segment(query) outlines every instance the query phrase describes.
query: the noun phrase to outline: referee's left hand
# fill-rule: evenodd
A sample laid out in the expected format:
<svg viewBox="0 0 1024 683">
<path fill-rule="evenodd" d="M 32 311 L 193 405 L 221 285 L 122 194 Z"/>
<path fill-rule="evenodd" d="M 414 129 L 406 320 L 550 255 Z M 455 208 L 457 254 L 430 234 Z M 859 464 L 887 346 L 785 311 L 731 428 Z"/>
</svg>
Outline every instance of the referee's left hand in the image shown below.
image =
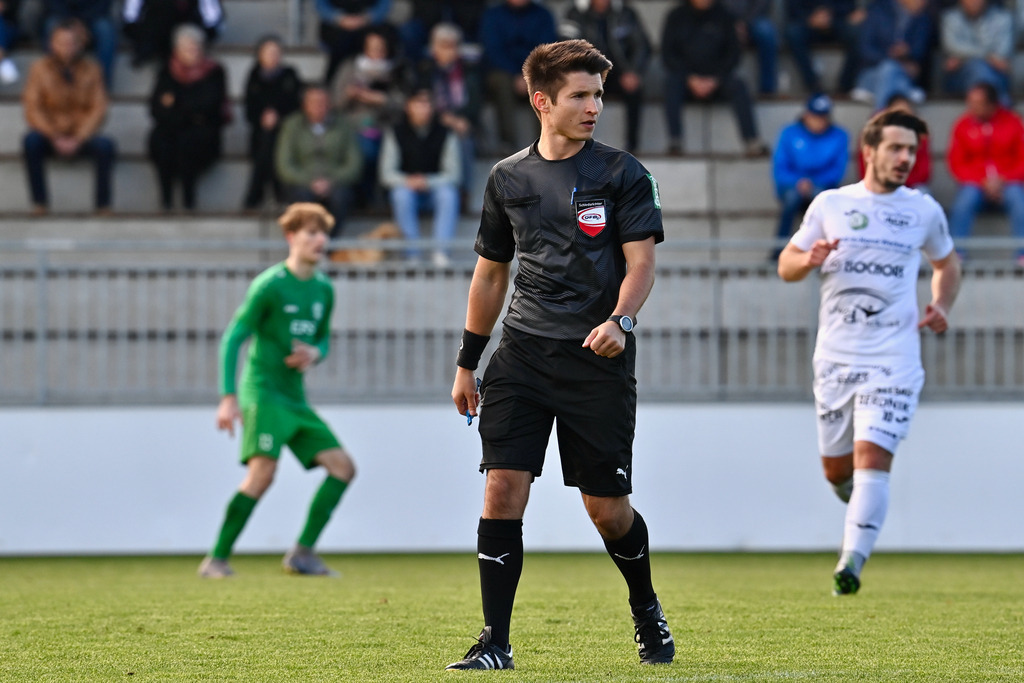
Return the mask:
<svg viewBox="0 0 1024 683">
<path fill-rule="evenodd" d="M 603 357 L 612 358 L 620 354 L 625 348 L 625 333 L 618 324 L 612 321 L 607 321 L 592 330 L 582 345 L 585 348 L 589 348 L 598 355 Z"/>
</svg>

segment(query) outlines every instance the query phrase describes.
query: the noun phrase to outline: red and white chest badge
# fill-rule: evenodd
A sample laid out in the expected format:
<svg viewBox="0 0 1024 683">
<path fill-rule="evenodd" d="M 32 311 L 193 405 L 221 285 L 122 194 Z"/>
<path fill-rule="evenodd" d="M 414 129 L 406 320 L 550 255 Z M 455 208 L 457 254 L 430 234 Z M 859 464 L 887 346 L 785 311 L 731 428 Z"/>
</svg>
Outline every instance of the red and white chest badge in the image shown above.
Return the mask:
<svg viewBox="0 0 1024 683">
<path fill-rule="evenodd" d="M 588 200 L 576 202 L 577 223 L 579 228 L 590 237 L 594 237 L 603 231 L 606 225 L 606 211 L 604 199 Z"/>
</svg>

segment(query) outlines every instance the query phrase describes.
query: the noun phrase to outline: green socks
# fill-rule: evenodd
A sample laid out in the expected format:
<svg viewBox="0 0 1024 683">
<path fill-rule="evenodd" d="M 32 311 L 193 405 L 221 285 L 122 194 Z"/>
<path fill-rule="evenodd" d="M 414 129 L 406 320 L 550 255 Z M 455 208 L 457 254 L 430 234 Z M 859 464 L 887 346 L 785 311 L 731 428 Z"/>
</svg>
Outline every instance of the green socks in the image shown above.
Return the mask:
<svg viewBox="0 0 1024 683">
<path fill-rule="evenodd" d="M 347 482 L 328 476 L 313 497 L 306 524 L 298 541 L 301 545 L 312 549 L 347 487 Z M 234 544 L 248 520 L 258 501 L 240 492 L 237 492 L 228 504 L 224 521 L 211 555 L 215 558 L 226 559 L 231 555 Z"/>
<path fill-rule="evenodd" d="M 258 501 L 237 491 L 235 495 L 231 500 L 228 505 L 224 521 L 215 545 L 211 554 L 215 559 L 227 559 L 231 554 L 234 544 L 249 518 Z"/>
<path fill-rule="evenodd" d="M 327 523 L 333 511 L 338 504 L 347 487 L 348 483 L 332 477 L 328 476 L 317 491 L 312 500 L 306 524 L 298 541 L 299 545 L 312 549 Z"/>
</svg>

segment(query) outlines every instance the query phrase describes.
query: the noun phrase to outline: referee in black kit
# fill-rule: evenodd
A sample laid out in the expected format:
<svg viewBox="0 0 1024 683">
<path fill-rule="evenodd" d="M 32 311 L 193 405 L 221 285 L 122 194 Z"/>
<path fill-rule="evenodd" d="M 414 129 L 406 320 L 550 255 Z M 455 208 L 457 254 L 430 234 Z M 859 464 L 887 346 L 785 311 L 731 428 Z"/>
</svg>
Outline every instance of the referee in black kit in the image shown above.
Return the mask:
<svg viewBox="0 0 1024 683">
<path fill-rule="evenodd" d="M 555 421 L 564 483 L 579 489 L 589 515 L 627 584 L 641 663 L 671 663 L 676 649 L 652 584 L 647 526 L 630 502 L 636 400 L 634 324 L 654 282 L 654 243 L 664 240 L 657 182 L 632 155 L 592 140 L 603 105 L 603 84 L 612 63 L 586 40 L 573 40 L 537 46 L 522 66 L 532 105 L 541 122 L 541 135 L 533 145 L 497 163 L 489 176 L 475 249 L 479 256 L 470 287 L 466 326 L 460 346 L 452 397 L 460 414 L 477 415 L 478 397 L 474 372 L 504 303 L 513 257 L 518 257 L 519 269 L 501 340 L 483 376 L 479 430 L 484 450 L 480 470 L 486 472 L 484 506 L 478 529 L 478 557 L 485 625 L 474 647 L 449 669 L 508 669 L 514 666 L 509 637 L 511 613 L 523 563 L 522 520 L 533 479 L 540 476 L 552 425 Z"/>
</svg>

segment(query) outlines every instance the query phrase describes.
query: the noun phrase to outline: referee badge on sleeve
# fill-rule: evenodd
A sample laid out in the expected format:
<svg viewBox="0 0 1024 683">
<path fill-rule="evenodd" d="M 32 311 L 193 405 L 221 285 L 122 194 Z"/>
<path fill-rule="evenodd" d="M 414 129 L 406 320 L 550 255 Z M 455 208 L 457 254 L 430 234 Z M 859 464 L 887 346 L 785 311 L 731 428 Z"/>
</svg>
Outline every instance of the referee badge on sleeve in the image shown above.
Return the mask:
<svg viewBox="0 0 1024 683">
<path fill-rule="evenodd" d="M 605 202 L 602 198 L 592 200 L 582 200 L 575 203 L 578 227 L 586 234 L 591 237 L 595 237 L 603 231 L 606 225 L 606 211 Z"/>
</svg>

